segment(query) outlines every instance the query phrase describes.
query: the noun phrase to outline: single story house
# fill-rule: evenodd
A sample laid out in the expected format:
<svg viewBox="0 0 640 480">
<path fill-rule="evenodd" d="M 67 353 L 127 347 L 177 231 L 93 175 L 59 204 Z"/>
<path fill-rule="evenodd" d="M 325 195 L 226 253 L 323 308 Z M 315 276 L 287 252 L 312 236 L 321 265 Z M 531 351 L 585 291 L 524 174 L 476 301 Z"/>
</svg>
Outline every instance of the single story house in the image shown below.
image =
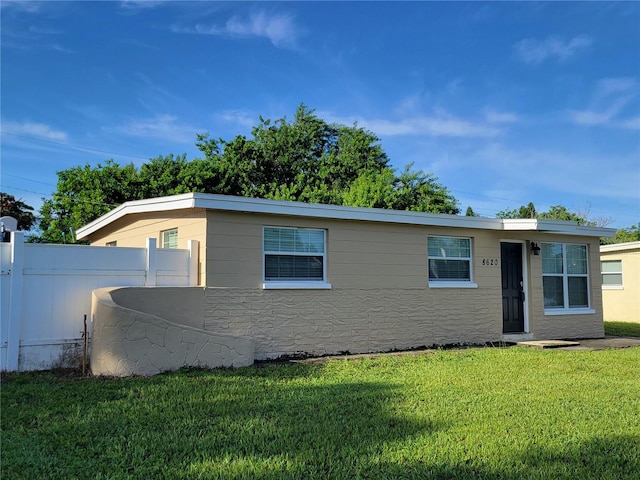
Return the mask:
<svg viewBox="0 0 640 480">
<path fill-rule="evenodd" d="M 163 248 L 184 248 L 189 240 L 199 241 L 199 296 L 195 306 L 192 294 L 170 300 L 168 291 L 160 308 L 155 300 L 142 302 L 140 308 L 155 308 L 154 315 L 177 308 L 190 309 L 196 317 L 195 323 L 206 331 L 252 339 L 257 360 L 286 356 L 385 351 L 425 346 L 544 339 L 587 338 L 604 337 L 599 237 L 614 235 L 613 229 L 580 226 L 574 223 L 536 219 L 498 219 L 316 204 L 194 193 L 127 202 L 78 230 L 77 237 L 94 245 L 143 246 L 148 238 L 155 238 Z M 130 308 L 135 306 L 135 297 L 128 300 Z"/>
<path fill-rule="evenodd" d="M 640 241 L 600 246 L 602 283 L 603 315 L 605 321 L 624 321 L 640 323 Z"/>
</svg>

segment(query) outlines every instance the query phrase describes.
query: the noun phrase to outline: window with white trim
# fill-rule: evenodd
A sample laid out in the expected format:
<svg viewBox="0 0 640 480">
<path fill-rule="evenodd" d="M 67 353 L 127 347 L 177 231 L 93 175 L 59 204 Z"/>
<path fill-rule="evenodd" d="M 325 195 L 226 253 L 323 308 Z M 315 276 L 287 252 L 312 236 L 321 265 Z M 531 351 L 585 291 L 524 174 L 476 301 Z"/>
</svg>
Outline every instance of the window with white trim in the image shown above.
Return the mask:
<svg viewBox="0 0 640 480">
<path fill-rule="evenodd" d="M 619 288 L 623 287 L 622 266 L 622 260 L 611 260 L 609 261 L 601 261 L 601 266 L 602 284 L 603 288 Z"/>
<path fill-rule="evenodd" d="M 178 248 L 178 228 L 167 230 L 161 232 L 161 236 L 162 246 L 161 248 L 171 248 L 175 249 Z"/>
<path fill-rule="evenodd" d="M 264 277 L 265 286 L 271 285 L 277 288 L 298 287 L 325 288 L 330 286 L 326 282 L 326 232 L 322 229 L 283 227 L 266 226 L 263 231 Z M 324 287 L 319 286 L 324 283 Z"/>
<path fill-rule="evenodd" d="M 106 246 L 112 247 L 116 247 L 117 245 L 117 241 L 108 241 L 110 242 L 106 242 Z"/>
<path fill-rule="evenodd" d="M 589 283 L 587 246 L 579 244 L 549 243 L 541 243 L 544 305 L 545 310 L 560 310 L 569 311 L 573 309 L 589 309 Z"/>
<path fill-rule="evenodd" d="M 472 263 L 471 238 L 459 237 L 433 236 L 429 236 L 427 241 L 428 243 L 428 261 L 429 279 L 430 285 L 456 285 L 465 283 L 471 285 L 472 275 Z"/>
</svg>

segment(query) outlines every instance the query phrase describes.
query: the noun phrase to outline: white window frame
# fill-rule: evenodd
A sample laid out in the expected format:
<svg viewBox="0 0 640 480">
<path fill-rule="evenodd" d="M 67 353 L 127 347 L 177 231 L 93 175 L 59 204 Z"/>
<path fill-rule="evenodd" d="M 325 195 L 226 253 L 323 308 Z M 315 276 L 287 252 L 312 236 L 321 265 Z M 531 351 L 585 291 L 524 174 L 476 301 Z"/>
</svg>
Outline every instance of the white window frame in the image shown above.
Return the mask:
<svg viewBox="0 0 640 480">
<path fill-rule="evenodd" d="M 601 260 L 601 273 L 603 281 L 602 282 L 602 289 L 613 290 L 620 290 L 624 289 L 624 282 L 622 266 L 622 259 L 612 259 L 610 260 Z M 612 284 L 604 284 L 604 276 L 612 276 L 615 275 L 620 275 L 620 283 Z M 602 268 L 605 263 L 613 264 L 614 263 L 619 265 L 619 271 L 613 271 L 605 272 L 603 268 Z"/>
<path fill-rule="evenodd" d="M 116 247 L 117 245 L 117 241 L 108 241 L 110 242 L 106 242 L 106 246 L 111 247 Z"/>
<path fill-rule="evenodd" d="M 263 227 L 262 238 L 262 278 L 263 282 L 262 289 L 330 289 L 331 285 L 327 280 L 327 233 L 325 229 L 315 228 L 269 225 Z M 321 280 L 306 279 L 294 280 L 266 280 L 266 259 L 267 255 L 285 255 L 309 257 L 307 256 L 322 257 L 322 262 L 323 276 Z M 308 230 L 322 232 L 323 236 L 323 252 L 314 252 L 310 255 L 311 252 L 280 251 L 270 251 L 265 249 L 265 233 L 266 229 L 295 230 L 293 231 Z"/>
<path fill-rule="evenodd" d="M 170 229 L 164 230 L 160 232 L 161 246 L 161 248 L 165 248 L 176 249 L 178 248 L 178 228 L 172 228 Z M 175 234 L 175 245 L 171 243 L 168 247 L 165 236 L 169 234 Z"/>
<path fill-rule="evenodd" d="M 470 237 L 464 237 L 445 235 L 428 235 L 427 240 L 427 268 L 428 284 L 430 288 L 477 288 L 477 284 L 473 280 L 474 276 L 473 265 L 473 239 Z M 464 280 L 430 279 L 430 268 L 429 264 L 431 259 L 436 260 L 459 260 L 468 261 L 469 265 L 469 280 Z M 442 238 L 463 239 L 469 241 L 469 257 L 429 256 L 429 238 Z"/>
<path fill-rule="evenodd" d="M 562 245 L 562 273 L 550 273 L 546 274 L 542 270 L 543 284 L 543 298 L 544 296 L 544 277 L 562 277 L 563 287 L 563 307 L 554 307 L 544 306 L 544 313 L 549 316 L 556 315 L 593 314 L 596 312 L 591 306 L 589 262 L 590 255 L 589 246 L 585 244 L 579 244 L 559 242 L 542 242 L 542 248 L 544 253 L 544 245 Z M 569 307 L 569 292 L 568 279 L 571 277 L 586 278 L 587 307 Z M 572 245 L 585 247 L 586 255 L 586 274 L 569 274 L 567 266 L 567 246 Z"/>
</svg>

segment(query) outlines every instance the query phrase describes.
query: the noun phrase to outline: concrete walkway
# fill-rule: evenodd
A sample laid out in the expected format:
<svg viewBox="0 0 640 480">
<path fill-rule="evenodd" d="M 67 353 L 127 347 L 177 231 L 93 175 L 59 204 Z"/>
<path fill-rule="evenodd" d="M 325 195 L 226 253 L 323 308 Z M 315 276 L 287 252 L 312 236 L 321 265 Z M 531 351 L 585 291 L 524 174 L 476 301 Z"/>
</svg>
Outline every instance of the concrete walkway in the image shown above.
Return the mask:
<svg viewBox="0 0 640 480">
<path fill-rule="evenodd" d="M 628 337 L 605 336 L 607 337 L 600 339 L 583 339 L 574 341 L 579 344 L 565 347 L 560 347 L 564 350 L 600 350 L 612 348 L 626 348 L 636 346 L 640 346 L 640 338 Z"/>
<path fill-rule="evenodd" d="M 605 338 L 595 339 L 563 340 L 547 340 L 524 342 L 520 342 L 514 346 L 526 346 L 541 349 L 548 349 L 550 348 L 564 350 L 601 350 L 615 348 L 619 348 L 640 347 L 640 338 L 628 337 L 624 337 L 606 336 Z M 353 354 L 324 356 L 299 359 L 275 360 L 276 363 L 321 363 L 333 360 L 355 359 L 362 358 L 376 358 L 384 356 L 393 356 L 422 355 L 436 352 L 438 350 L 428 349 L 421 350 L 399 351 L 381 353 Z M 263 363 L 271 363 L 274 361 L 267 361 Z"/>
</svg>

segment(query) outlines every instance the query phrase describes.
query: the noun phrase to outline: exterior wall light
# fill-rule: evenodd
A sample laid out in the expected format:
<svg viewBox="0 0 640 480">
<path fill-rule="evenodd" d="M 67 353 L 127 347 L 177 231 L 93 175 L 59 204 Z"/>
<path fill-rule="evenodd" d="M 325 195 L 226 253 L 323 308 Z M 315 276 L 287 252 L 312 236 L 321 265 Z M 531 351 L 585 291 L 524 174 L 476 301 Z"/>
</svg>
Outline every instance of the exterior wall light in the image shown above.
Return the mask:
<svg viewBox="0 0 640 480">
<path fill-rule="evenodd" d="M 536 242 L 531 242 L 531 251 L 532 255 L 536 256 L 540 255 L 541 248 L 540 247 Z"/>
</svg>

